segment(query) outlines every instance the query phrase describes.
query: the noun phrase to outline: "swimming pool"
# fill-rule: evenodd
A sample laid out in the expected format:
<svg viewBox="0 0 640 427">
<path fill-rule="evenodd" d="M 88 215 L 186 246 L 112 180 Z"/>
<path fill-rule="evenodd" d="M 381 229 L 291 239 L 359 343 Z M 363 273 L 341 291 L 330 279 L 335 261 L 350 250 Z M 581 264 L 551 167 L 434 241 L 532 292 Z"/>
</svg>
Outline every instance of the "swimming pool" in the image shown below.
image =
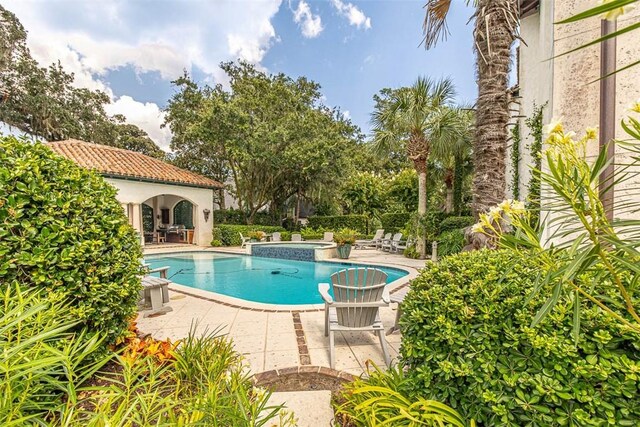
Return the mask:
<svg viewBox="0 0 640 427">
<path fill-rule="evenodd" d="M 288 305 L 321 304 L 322 300 L 317 290 L 318 283 L 329 282 L 330 275 L 342 269 L 357 267 L 357 264 L 325 262 L 312 262 L 265 258 L 260 257 L 209 252 L 192 252 L 188 253 L 153 255 L 145 256 L 145 261 L 152 267 L 170 266 L 168 274 L 169 279 L 178 284 L 198 289 L 206 290 L 233 297 L 260 303 Z M 376 267 L 388 273 L 387 284 L 407 275 L 407 271 L 386 267 Z"/>
</svg>

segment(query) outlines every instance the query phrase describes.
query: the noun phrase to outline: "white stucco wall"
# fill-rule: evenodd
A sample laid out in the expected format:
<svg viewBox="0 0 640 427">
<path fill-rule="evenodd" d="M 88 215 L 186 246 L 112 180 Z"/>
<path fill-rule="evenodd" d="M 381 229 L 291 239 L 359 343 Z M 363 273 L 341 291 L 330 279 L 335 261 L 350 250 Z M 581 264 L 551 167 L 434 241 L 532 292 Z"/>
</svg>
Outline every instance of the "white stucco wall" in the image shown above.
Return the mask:
<svg viewBox="0 0 640 427">
<path fill-rule="evenodd" d="M 547 104 L 543 112 L 544 123 L 550 121 L 553 101 L 552 97 L 553 83 L 553 61 L 548 61 L 553 55 L 553 40 L 552 33 L 540 30 L 549 26 L 553 20 L 553 1 L 542 1 L 539 12 L 522 19 L 520 31 L 524 42 L 520 44 L 520 51 L 518 77 L 520 92 L 518 121 L 520 126 L 521 138 L 519 172 L 520 177 L 519 181 L 520 199 L 526 199 L 528 186 L 531 176 L 531 168 L 534 164 L 529 147 L 533 140 L 524 119 L 531 117 L 536 106 Z M 510 156 L 507 160 L 511 172 Z M 509 171 L 508 178 L 509 183 L 512 175 Z"/>
<path fill-rule="evenodd" d="M 182 199 L 188 199 L 194 206 L 194 243 L 200 245 L 209 245 L 212 239 L 212 217 L 205 221 L 203 209 L 213 210 L 213 190 L 209 189 L 154 183 L 108 178 L 104 179 L 118 190 L 117 199 L 124 205 L 130 204 L 139 205 L 157 196 L 156 206 L 152 206 L 154 209 L 154 213 L 158 214 L 160 208 L 168 208 L 170 212 L 170 221 L 173 221 L 173 206 Z M 141 219 L 136 217 L 136 221 L 141 223 Z M 136 211 L 134 215 L 140 215 Z M 156 218 L 156 226 L 158 221 Z"/>
<path fill-rule="evenodd" d="M 520 118 L 523 146 L 521 153 L 520 176 L 521 199 L 526 197 L 526 187 L 530 176 L 529 167 L 532 159 L 526 147 L 532 141 L 523 117 L 531 117 L 534 103 L 539 105 L 548 102 L 544 115 L 544 122 L 548 123 L 553 118 L 562 118 L 566 131 L 573 130 L 580 136 L 584 134 L 586 128 L 598 126 L 599 120 L 599 85 L 598 80 L 600 72 L 600 46 L 596 45 L 553 59 L 555 55 L 568 51 L 599 37 L 601 23 L 599 19 L 593 18 L 575 23 L 558 25 L 554 23 L 594 6 L 593 0 L 546 0 L 540 2 L 539 12 L 521 20 L 521 34 L 527 45 L 520 46 L 519 80 L 520 92 Z M 619 124 L 629 113 L 628 108 L 632 102 L 640 97 L 640 65 L 616 74 L 616 138 L 625 139 L 626 135 Z M 633 31 L 617 38 L 617 60 L 618 68 L 640 59 L 640 31 Z M 640 21 L 640 7 L 618 19 L 618 29 Z M 629 201 L 630 197 L 638 198 L 637 194 L 631 195 L 621 186 L 616 188 L 615 204 Z M 588 148 L 588 156 L 597 155 L 599 142 L 593 141 Z M 621 150 L 617 150 L 616 158 L 618 162 L 625 160 Z M 543 193 L 542 202 L 544 207 L 545 198 Z M 621 216 L 621 212 L 616 211 L 616 216 Z"/>
</svg>

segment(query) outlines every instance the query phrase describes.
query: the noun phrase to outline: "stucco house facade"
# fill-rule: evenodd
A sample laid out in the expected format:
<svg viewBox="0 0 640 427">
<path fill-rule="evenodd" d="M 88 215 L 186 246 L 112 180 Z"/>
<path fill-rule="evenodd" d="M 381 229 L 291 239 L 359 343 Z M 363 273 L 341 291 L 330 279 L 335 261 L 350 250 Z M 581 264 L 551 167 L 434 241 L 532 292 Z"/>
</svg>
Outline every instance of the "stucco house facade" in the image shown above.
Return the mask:
<svg viewBox="0 0 640 427">
<path fill-rule="evenodd" d="M 609 46 L 609 53 L 603 53 L 600 43 L 565 55 L 557 56 L 600 37 L 603 23 L 596 17 L 574 23 L 560 24 L 555 23 L 595 6 L 594 0 L 520 0 L 521 18 L 520 34 L 523 40 L 518 48 L 517 63 L 517 82 L 511 103 L 512 124 L 519 123 L 521 140 L 519 164 L 513 165 L 510 158 L 511 146 L 507 150 L 507 195 L 513 197 L 513 189 L 510 181 L 516 167 L 519 172 L 520 199 L 526 199 L 533 161 L 529 148 L 533 139 L 524 121 L 533 115 L 535 106 L 543 106 L 543 123 L 548 123 L 553 119 L 562 119 L 566 131 L 574 131 L 581 137 L 587 128 L 611 126 L 611 137 L 618 139 L 628 138 L 620 124 L 630 113 L 629 109 L 633 102 L 640 98 L 640 64 L 616 74 L 615 79 L 609 79 L 610 87 L 603 92 L 599 80 L 603 72 L 601 68 L 608 57 L 615 68 L 619 69 L 640 59 L 640 30 L 632 31 L 617 37 L 613 47 Z M 619 29 L 640 21 L 640 6 L 619 17 L 616 24 Z M 615 188 L 613 199 L 613 215 L 619 217 L 619 202 L 638 195 L 630 195 L 622 188 Z M 596 156 L 600 149 L 598 140 L 591 142 L 587 149 L 587 156 Z M 626 154 L 620 149 L 615 150 L 616 161 L 623 161 Z M 543 213 L 545 196 L 543 191 L 541 198 Z"/>
<path fill-rule="evenodd" d="M 105 180 L 117 189 L 117 197 L 129 219 L 130 224 L 139 232 L 143 243 L 185 243 L 203 245 L 209 245 L 212 239 L 212 231 L 213 191 L 219 189 L 223 186 L 216 181 L 137 152 L 76 140 L 66 140 L 46 144 L 55 152 L 86 168 L 95 170 L 103 176 Z"/>
</svg>

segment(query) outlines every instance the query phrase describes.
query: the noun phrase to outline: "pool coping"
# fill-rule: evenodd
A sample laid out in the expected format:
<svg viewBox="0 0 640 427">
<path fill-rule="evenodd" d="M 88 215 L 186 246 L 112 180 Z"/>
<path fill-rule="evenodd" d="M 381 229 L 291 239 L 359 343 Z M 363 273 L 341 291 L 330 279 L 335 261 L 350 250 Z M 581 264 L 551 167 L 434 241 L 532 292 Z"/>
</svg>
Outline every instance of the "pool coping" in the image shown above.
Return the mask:
<svg viewBox="0 0 640 427">
<path fill-rule="evenodd" d="M 176 292 L 196 298 L 209 301 L 232 307 L 251 311 L 270 312 L 312 312 L 324 310 L 324 304 L 315 304 L 291 305 L 260 303 L 237 298 L 214 292 L 191 287 L 173 282 L 171 282 L 169 289 Z M 419 273 L 417 269 L 407 266 L 401 266 L 394 264 L 369 262 L 365 261 L 349 262 L 342 259 L 327 259 L 313 262 L 331 262 L 341 264 L 361 265 L 370 266 L 377 266 L 404 271 L 408 274 L 388 284 L 389 293 L 392 294 L 408 285 L 410 281 L 417 277 Z M 203 248 L 198 250 L 162 251 L 152 253 L 151 256 L 172 254 L 173 255 L 181 254 L 214 252 L 228 255 L 247 256 L 252 256 L 245 253 L 238 253 L 212 249 Z"/>
</svg>

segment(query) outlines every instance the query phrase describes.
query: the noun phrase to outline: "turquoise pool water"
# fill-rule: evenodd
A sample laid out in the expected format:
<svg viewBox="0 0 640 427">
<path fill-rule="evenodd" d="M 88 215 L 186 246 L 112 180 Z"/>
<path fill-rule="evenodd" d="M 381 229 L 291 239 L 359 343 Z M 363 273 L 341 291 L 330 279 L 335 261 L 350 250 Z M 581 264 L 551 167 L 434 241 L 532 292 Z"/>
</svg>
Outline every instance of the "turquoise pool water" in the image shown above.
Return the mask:
<svg viewBox="0 0 640 427">
<path fill-rule="evenodd" d="M 346 263 L 314 262 L 298 261 L 226 254 L 210 252 L 197 252 L 166 255 L 151 255 L 145 257 L 145 262 L 153 267 L 170 266 L 168 276 L 173 282 L 194 288 L 211 291 L 225 295 L 255 302 L 286 305 L 309 304 L 320 304 L 322 300 L 317 290 L 318 283 L 327 282 L 333 273 L 346 268 L 352 268 L 359 265 Z M 384 267 L 378 267 L 388 274 L 387 284 L 409 274 L 403 270 Z"/>
</svg>

